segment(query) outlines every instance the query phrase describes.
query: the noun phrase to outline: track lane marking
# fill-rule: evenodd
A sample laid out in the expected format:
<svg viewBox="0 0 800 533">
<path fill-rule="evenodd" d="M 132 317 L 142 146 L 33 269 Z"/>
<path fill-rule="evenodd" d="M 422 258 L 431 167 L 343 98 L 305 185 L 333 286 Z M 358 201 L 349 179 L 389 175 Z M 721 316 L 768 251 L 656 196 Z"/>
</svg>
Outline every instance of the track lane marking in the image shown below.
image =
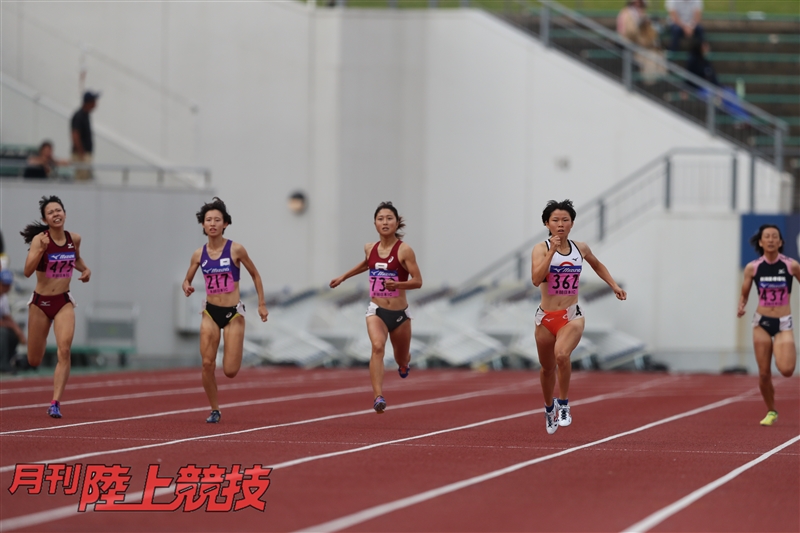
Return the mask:
<svg viewBox="0 0 800 533">
<path fill-rule="evenodd" d="M 542 408 L 495 418 L 475 423 L 407 438 L 368 445 L 349 450 L 345 450 L 287 461 L 272 466 L 273 469 L 284 468 L 339 455 L 343 455 L 394 444 L 398 442 L 424 438 L 448 432 L 452 432 L 538 413 L 542 413 Z M 0 520 L 0 531 L 10 531 L 41 524 L 73 516 L 77 514 L 76 504 L 12 518 Z M 623 390 L 574 401 L 572 405 L 583 405 L 617 397 L 622 397 L 649 388 L 661 385 L 661 383 L 675 381 L 675 377 L 657 379 L 635 385 Z M 397 409 L 442 402 L 423 401 L 400 405 L 392 408 Z M 155 496 L 174 494 L 174 485 L 155 491 Z M 143 490 L 126 496 L 126 500 L 139 501 L 143 495 Z M 350 414 L 354 415 L 373 412 L 369 410 Z M 66 460 L 59 459 L 45 462 L 66 462 Z M 88 510 L 93 511 L 93 506 L 88 506 Z M 246 432 L 246 431 L 232 432 L 232 434 Z M 297 424 L 283 424 L 282 426 Z"/>
<path fill-rule="evenodd" d="M 134 420 L 197 412 L 209 411 L 209 406 L 190 408 L 124 417 L 50 426 L 43 426 L 25 429 L 0 432 L 0 436 L 12 435 L 43 431 L 51 431 L 76 427 Z M 368 385 L 343 389 L 338 389 L 316 393 L 298 394 L 230 403 L 219 406 L 221 409 L 265 404 L 309 398 L 325 397 L 333 395 L 342 395 L 373 390 Z M 419 379 L 405 388 L 416 388 L 416 386 L 447 381 L 439 376 Z M 395 385 L 391 385 L 386 388 L 392 390 Z"/>
<path fill-rule="evenodd" d="M 85 453 L 54 459 L 35 461 L 30 462 L 45 463 L 63 463 L 81 460 L 86 458 L 123 453 L 196 441 L 212 439 L 226 436 L 243 434 L 277 428 L 294 426 L 374 413 L 374 409 L 367 409 L 290 422 L 209 435 L 202 435 L 139 446 Z M 417 401 L 393 406 L 392 409 L 401 409 L 468 399 L 506 392 L 512 386 L 505 386 L 492 389 Z M 0 473 L 8 472 L 15 470 L 15 464 L 0 467 Z M 516 384 L 512 387 L 518 387 L 524 385 L 532 385 L 534 381 L 528 380 L 520 384 Z M 309 395 L 299 395 L 305 397 Z"/>
<path fill-rule="evenodd" d="M 652 428 L 740 401 L 744 398 L 759 391 L 751 390 L 736 396 L 728 398 L 688 411 L 659 420 L 630 430 L 551 454 L 515 464 L 510 466 L 430 490 L 373 507 L 313 526 L 299 530 L 298 533 L 327 533 L 342 530 L 402 509 L 487 481 L 506 475 L 530 466 L 566 455 L 620 438 L 641 432 Z"/>
<path fill-rule="evenodd" d="M 684 497 L 654 513 L 625 529 L 622 533 L 644 533 L 690 505 L 704 496 L 735 478 L 741 474 L 772 456 L 787 447 L 799 441 L 800 441 L 800 436 L 796 436 L 753 460 L 733 470 L 727 474 L 708 484 L 696 490 Z"/>
</svg>

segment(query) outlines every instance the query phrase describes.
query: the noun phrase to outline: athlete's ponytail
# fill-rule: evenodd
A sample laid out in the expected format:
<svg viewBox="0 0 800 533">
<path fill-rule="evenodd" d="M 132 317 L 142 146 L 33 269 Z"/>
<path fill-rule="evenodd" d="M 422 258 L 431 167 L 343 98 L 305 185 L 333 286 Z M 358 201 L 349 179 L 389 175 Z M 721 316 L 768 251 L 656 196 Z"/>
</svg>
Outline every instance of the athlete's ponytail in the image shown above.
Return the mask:
<svg viewBox="0 0 800 533">
<path fill-rule="evenodd" d="M 750 238 L 749 242 L 755 249 L 759 256 L 763 256 L 764 251 L 760 244 L 763 233 L 766 229 L 773 228 L 777 230 L 780 238 L 783 243 L 782 233 L 780 229 L 777 225 L 771 224 L 762 224 L 757 233 Z M 782 243 L 778 250 L 779 254 L 783 252 L 783 244 Z"/>
<path fill-rule="evenodd" d="M 49 225 L 38 222 L 33 222 L 25 227 L 20 233 L 26 244 L 30 244 L 35 236 L 49 229 Z M 40 211 L 42 220 L 45 221 L 45 208 L 50 203 L 58 203 L 62 208 L 66 212 L 62 201 L 58 197 L 53 195 L 54 196 L 43 196 L 39 203 Z"/>
<path fill-rule="evenodd" d="M 399 215 L 397 210 L 392 204 L 392 202 L 381 202 L 376 210 L 374 214 L 374 220 L 376 219 L 379 212 L 383 209 L 387 209 L 393 212 L 394 215 L 398 222 L 397 228 L 395 232 L 395 236 L 400 240 L 404 236 L 404 232 L 400 231 L 405 225 L 403 217 Z"/>
</svg>

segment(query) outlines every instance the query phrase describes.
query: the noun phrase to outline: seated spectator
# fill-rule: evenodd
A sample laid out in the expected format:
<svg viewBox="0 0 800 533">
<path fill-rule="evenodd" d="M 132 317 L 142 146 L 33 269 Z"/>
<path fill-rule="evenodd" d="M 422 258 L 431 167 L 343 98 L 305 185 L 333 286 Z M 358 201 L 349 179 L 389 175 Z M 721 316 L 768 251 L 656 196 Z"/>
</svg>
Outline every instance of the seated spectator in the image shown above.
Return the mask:
<svg viewBox="0 0 800 533">
<path fill-rule="evenodd" d="M 660 49 L 659 35 L 646 11 L 647 4 L 646 0 L 629 0 L 627 4 L 619 13 L 617 19 L 617 32 L 623 37 L 637 45 L 657 54 L 663 58 L 663 53 Z M 642 54 L 636 53 L 633 59 L 639 68 L 645 83 L 652 83 L 667 73 L 664 63 Z"/>
<path fill-rule="evenodd" d="M 15 370 L 13 363 L 16 357 L 16 352 L 18 344 L 26 344 L 26 339 L 25 335 L 19 326 L 13 319 L 7 295 L 13 283 L 13 273 L 9 270 L 2 270 L 0 273 L 0 372 L 11 372 Z"/>
<path fill-rule="evenodd" d="M 665 7 L 669 14 L 670 23 L 669 30 L 671 37 L 669 50 L 674 51 L 679 51 L 681 46 L 681 42 L 685 39 L 702 42 L 704 42 L 704 30 L 700 23 L 703 7 L 703 0 L 665 0 Z M 688 47 L 692 50 L 692 43 Z"/>
<path fill-rule="evenodd" d="M 709 43 L 697 41 L 693 45 L 686 68 L 690 72 L 716 86 L 721 86 L 718 80 L 715 69 L 711 63 L 707 58 L 710 48 Z"/>
<path fill-rule="evenodd" d="M 625 7 L 619 12 L 617 19 L 617 32 L 622 36 L 639 46 L 649 49 L 658 49 L 658 35 L 653 26 L 646 12 L 647 3 L 646 0 L 629 0 Z"/>
<path fill-rule="evenodd" d="M 41 144 L 37 155 L 29 157 L 27 163 L 23 176 L 25 178 L 44 179 L 58 176 L 57 166 L 62 165 L 69 165 L 71 162 L 64 160 L 56 160 L 53 156 L 53 143 L 45 139 Z"/>
</svg>

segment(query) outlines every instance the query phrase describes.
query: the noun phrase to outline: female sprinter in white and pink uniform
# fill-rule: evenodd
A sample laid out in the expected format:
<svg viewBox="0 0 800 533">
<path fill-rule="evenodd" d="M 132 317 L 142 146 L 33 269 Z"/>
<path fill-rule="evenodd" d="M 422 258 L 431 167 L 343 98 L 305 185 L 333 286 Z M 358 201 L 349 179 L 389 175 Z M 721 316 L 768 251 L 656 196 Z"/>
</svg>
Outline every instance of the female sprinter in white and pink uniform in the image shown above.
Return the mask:
<svg viewBox="0 0 800 533">
<path fill-rule="evenodd" d="M 245 327 L 244 306 L 240 300 L 239 285 L 240 264 L 244 266 L 250 274 L 256 288 L 258 300 L 258 314 L 263 322 L 267 322 L 268 312 L 265 302 L 261 278 L 255 266 L 243 246 L 223 237 L 224 231 L 233 221 L 224 203 L 216 196 L 211 202 L 204 204 L 196 216 L 208 238 L 208 243 L 194 252 L 183 285 L 183 291 L 188 298 L 193 292 L 192 281 L 198 268 L 202 270 L 206 289 L 206 298 L 204 302 L 200 330 L 200 349 L 202 360 L 202 382 L 212 410 L 206 421 L 210 423 L 218 423 L 221 417 L 217 395 L 217 385 L 215 377 L 216 357 L 222 329 L 224 337 L 223 369 L 226 376 L 233 379 L 241 367 Z"/>
<path fill-rule="evenodd" d="M 71 347 L 75 326 L 74 301 L 69 291 L 73 270 L 81 271 L 80 281 L 85 283 L 89 281 L 91 274 L 80 255 L 81 236 L 64 230 L 66 214 L 62 202 L 57 196 L 42 197 L 39 203 L 43 224 L 36 223 L 26 226 L 21 233 L 26 244 L 30 245 L 24 268 L 24 275 L 29 278 L 35 271 L 37 275 L 36 286 L 29 302 L 28 335 L 28 362 L 33 367 L 38 367 L 43 358 L 51 325 L 53 324 L 57 347 L 57 363 L 54 375 L 54 393 L 47 414 L 54 418 L 61 418 L 60 401 L 70 374 L 71 364 Z"/>
<path fill-rule="evenodd" d="M 413 249 L 401 240 L 403 234 L 399 231 L 406 225 L 391 202 L 382 202 L 374 213 L 374 223 L 380 237 L 379 242 L 366 244 L 364 248 L 365 259 L 346 273 L 330 282 L 330 287 L 335 288 L 347 279 L 369 270 L 369 287 L 371 300 L 366 313 L 367 330 L 372 344 L 372 352 L 369 366 L 374 399 L 373 408 L 379 415 L 386 409 L 386 401 L 382 394 L 385 344 L 388 336 L 391 340 L 400 378 L 408 377 L 410 358 L 411 324 L 405 291 L 422 287 L 421 275 Z"/>
<path fill-rule="evenodd" d="M 545 404 L 546 429 L 549 435 L 555 433 L 559 426 L 569 426 L 572 420 L 568 398 L 571 369 L 570 355 L 580 341 L 586 321 L 578 304 L 579 279 L 584 261 L 588 263 L 603 281 L 611 287 L 619 300 L 625 300 L 627 296 L 625 291 L 616 283 L 606 268 L 594 255 L 586 243 L 572 241 L 568 239 L 576 214 L 570 199 L 559 202 L 552 200 L 547 203 L 542 215 L 543 222 L 550 232 L 549 240 L 538 244 L 533 248 L 531 278 L 534 285 L 541 288 L 542 300 L 535 317 L 536 328 L 535 335 L 541 368 L 540 378 Z M 559 398 L 555 400 L 553 394 L 557 376 L 559 387 Z"/>
<path fill-rule="evenodd" d="M 759 387 L 769 412 L 759 424 L 770 427 L 777 420 L 778 414 L 775 409 L 774 392 L 771 376 L 772 355 L 774 351 L 776 367 L 782 375 L 789 377 L 794 373 L 796 362 L 796 351 L 794 339 L 790 301 L 793 277 L 800 281 L 800 264 L 795 260 L 783 255 L 783 240 L 778 226 L 767 224 L 760 226 L 758 233 L 751 238 L 750 243 L 762 257 L 746 265 L 737 316 L 743 316 L 752 284 L 757 286 L 759 298 L 758 305 L 752 322 L 754 350 L 759 369 Z"/>
</svg>

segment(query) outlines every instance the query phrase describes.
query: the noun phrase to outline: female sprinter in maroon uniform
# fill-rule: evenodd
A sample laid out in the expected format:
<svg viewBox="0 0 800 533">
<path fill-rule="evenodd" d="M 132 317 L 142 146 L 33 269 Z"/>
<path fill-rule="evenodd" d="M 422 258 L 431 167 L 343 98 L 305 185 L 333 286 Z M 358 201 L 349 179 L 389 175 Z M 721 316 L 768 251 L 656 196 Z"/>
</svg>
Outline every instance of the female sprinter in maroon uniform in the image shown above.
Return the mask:
<svg viewBox="0 0 800 533">
<path fill-rule="evenodd" d="M 241 366 L 245 326 L 244 316 L 245 310 L 240 298 L 239 287 L 240 266 L 244 265 L 250 274 L 256 288 L 258 300 L 258 313 L 263 323 L 267 321 L 268 314 L 260 275 L 243 246 L 223 237 L 225 229 L 233 222 L 223 202 L 216 196 L 211 202 L 204 204 L 196 216 L 208 238 L 208 243 L 194 252 L 183 285 L 183 291 L 188 298 L 193 292 L 192 281 L 198 268 L 202 270 L 207 294 L 204 302 L 200 330 L 200 349 L 202 360 L 202 382 L 212 410 L 206 421 L 210 423 L 218 423 L 221 417 L 217 395 L 217 385 L 215 377 L 216 357 L 222 330 L 224 337 L 223 371 L 227 377 L 234 378 Z"/>
<path fill-rule="evenodd" d="M 60 401 L 70 374 L 71 362 L 71 347 L 75 326 L 74 301 L 69 291 L 73 269 L 82 272 L 79 281 L 88 282 L 92 273 L 80 256 L 81 236 L 64 230 L 66 214 L 62 201 L 56 196 L 42 197 L 39 203 L 43 224 L 35 223 L 26 226 L 21 233 L 26 243 L 30 245 L 24 268 L 24 275 L 29 278 L 35 271 L 37 275 L 36 286 L 29 302 L 28 335 L 28 362 L 33 367 L 38 367 L 44 355 L 50 328 L 53 324 L 57 347 L 57 364 L 54 375 L 54 388 L 53 399 L 46 413 L 54 418 L 61 418 Z"/>
<path fill-rule="evenodd" d="M 572 241 L 568 239 L 576 214 L 570 199 L 559 202 L 552 200 L 547 203 L 542 215 L 543 222 L 550 232 L 550 239 L 534 246 L 532 253 L 532 269 L 531 276 L 534 286 L 540 287 L 542 299 L 535 318 L 536 327 L 535 334 L 540 364 L 540 380 L 545 402 L 546 429 L 549 435 L 555 433 L 559 426 L 569 426 L 572 420 L 568 399 L 569 384 L 571 375 L 571 354 L 580 341 L 586 321 L 578 304 L 579 279 L 584 261 L 589 264 L 602 280 L 610 286 L 619 300 L 625 300 L 627 296 L 625 291 L 616 283 L 606 268 L 594 255 L 586 243 Z M 556 367 L 559 386 L 559 398 L 554 401 L 553 395 L 556 379 Z"/>
<path fill-rule="evenodd" d="M 758 233 L 751 238 L 750 243 L 762 257 L 746 265 L 737 316 L 744 316 L 752 282 L 757 286 L 759 302 L 753 320 L 753 341 L 755 354 L 759 370 L 759 387 L 769 412 L 759 424 L 770 427 L 778 418 L 774 400 L 774 389 L 771 377 L 771 365 L 774 352 L 777 370 L 784 376 L 789 377 L 794 373 L 797 358 L 794 339 L 790 300 L 793 277 L 800 281 L 800 263 L 782 254 L 784 243 L 779 229 L 776 225 L 766 224 L 760 227 Z"/>
<path fill-rule="evenodd" d="M 369 368 L 374 397 L 373 409 L 380 414 L 386 409 L 386 399 L 381 395 L 384 371 L 384 353 L 387 335 L 391 340 L 400 378 L 408 377 L 410 359 L 411 323 L 405 291 L 422 287 L 421 275 L 413 249 L 401 240 L 403 234 L 399 231 L 406 225 L 391 202 L 382 202 L 374 213 L 374 223 L 380 237 L 379 242 L 366 244 L 364 248 L 365 259 L 346 273 L 330 282 L 330 287 L 335 288 L 347 279 L 368 270 L 371 302 L 366 313 L 367 330 L 372 344 L 372 351 Z"/>
</svg>

